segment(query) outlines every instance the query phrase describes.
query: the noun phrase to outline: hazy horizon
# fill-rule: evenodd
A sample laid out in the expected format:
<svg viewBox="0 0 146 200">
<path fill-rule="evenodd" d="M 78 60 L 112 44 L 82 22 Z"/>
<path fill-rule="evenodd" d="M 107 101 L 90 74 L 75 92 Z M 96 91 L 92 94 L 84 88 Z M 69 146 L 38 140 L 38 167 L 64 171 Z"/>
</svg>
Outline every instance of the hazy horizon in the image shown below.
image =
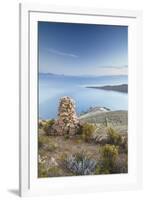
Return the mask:
<svg viewBox="0 0 146 200">
<path fill-rule="evenodd" d="M 88 77 L 93 77 L 91 76 L 96 77 L 102 77 L 106 76 L 104 77 L 109 76 L 128 76 L 128 74 L 122 74 L 116 75 L 118 74 L 114 75 L 109 75 L 111 74 L 107 75 L 102 75 L 96 74 L 98 75 L 94 74 L 90 74 L 92 75 L 86 74 L 65 74 L 61 73 L 63 74 L 48 72 L 39 72 L 39 74 L 48 75 L 48 74 L 51 75 L 65 76 L 69 76 L 82 77 L 86 76 L 85 77 L 87 76 Z"/>
</svg>

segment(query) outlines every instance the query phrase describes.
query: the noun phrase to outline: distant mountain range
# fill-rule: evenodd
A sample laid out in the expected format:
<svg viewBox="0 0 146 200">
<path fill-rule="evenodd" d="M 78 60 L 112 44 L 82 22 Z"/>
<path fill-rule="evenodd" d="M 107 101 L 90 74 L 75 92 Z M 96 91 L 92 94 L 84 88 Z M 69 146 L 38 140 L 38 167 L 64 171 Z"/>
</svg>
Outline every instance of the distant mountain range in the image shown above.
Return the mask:
<svg viewBox="0 0 146 200">
<path fill-rule="evenodd" d="M 79 75 L 65 74 L 57 74 L 48 72 L 48 73 L 39 72 L 39 75 L 43 75 L 56 76 L 62 76 L 75 77 L 104 77 L 104 76 L 92 75 L 88 75 L 82 74 L 84 75 Z M 108 75 L 111 76 L 121 76 L 119 77 L 124 76 L 128 76 L 126 75 Z M 106 78 L 108 76 L 106 75 L 105 75 Z"/>
<path fill-rule="evenodd" d="M 62 74 L 49 73 L 45 73 L 39 72 L 39 75 L 53 75 L 51 76 L 58 75 L 64 75 Z"/>
</svg>

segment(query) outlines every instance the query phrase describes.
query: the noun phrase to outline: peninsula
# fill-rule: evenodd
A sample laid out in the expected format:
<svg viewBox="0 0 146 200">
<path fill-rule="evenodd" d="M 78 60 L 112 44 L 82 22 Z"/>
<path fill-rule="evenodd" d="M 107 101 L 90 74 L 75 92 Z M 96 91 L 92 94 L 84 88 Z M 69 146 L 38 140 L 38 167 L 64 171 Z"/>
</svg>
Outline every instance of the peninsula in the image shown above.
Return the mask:
<svg viewBox="0 0 146 200">
<path fill-rule="evenodd" d="M 122 84 L 120 85 L 112 85 L 98 86 L 88 86 L 85 88 L 99 89 L 105 90 L 114 91 L 125 93 L 128 93 L 128 84 Z"/>
</svg>

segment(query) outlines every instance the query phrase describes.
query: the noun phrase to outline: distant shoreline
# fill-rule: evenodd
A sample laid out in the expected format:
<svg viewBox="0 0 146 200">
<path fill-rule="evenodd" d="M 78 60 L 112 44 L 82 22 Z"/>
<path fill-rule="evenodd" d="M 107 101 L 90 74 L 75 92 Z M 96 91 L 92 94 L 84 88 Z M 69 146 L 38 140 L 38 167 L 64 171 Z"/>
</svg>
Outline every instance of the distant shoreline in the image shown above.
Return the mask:
<svg viewBox="0 0 146 200">
<path fill-rule="evenodd" d="M 125 77 L 127 77 L 127 74 L 120 75 L 120 74 L 115 75 L 109 74 L 111 75 L 96 75 L 92 74 L 94 75 L 89 74 L 91 75 L 83 74 L 61 74 L 57 73 L 59 74 L 55 73 L 51 73 L 49 72 L 47 73 L 39 72 L 39 76 L 45 75 L 46 76 L 50 76 L 54 77 L 52 76 L 63 77 L 61 76 L 66 77 L 75 77 L 88 78 L 103 77 L 118 77 L 116 76 L 120 77 L 118 76 L 122 77 L 120 76 Z"/>
<path fill-rule="evenodd" d="M 115 91 L 124 93 L 128 93 L 128 84 L 123 84 L 119 85 L 113 85 L 99 86 L 88 86 L 85 88 L 98 89 L 107 90 L 111 91 Z"/>
</svg>

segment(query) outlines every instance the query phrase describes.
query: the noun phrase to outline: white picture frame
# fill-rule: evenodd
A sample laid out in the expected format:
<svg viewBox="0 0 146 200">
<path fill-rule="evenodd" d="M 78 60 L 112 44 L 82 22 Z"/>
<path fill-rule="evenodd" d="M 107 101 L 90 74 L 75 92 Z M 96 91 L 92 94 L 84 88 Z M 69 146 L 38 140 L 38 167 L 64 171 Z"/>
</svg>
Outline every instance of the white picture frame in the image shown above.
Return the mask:
<svg viewBox="0 0 146 200">
<path fill-rule="evenodd" d="M 66 7 L 37 4 L 19 4 L 19 15 L 20 19 L 19 23 L 20 41 L 19 55 L 20 77 L 20 137 L 20 172 L 19 170 L 20 179 L 19 186 L 20 196 L 34 196 L 43 195 L 79 193 L 118 190 L 132 190 L 141 188 L 142 184 L 142 105 L 142 91 L 141 87 L 142 81 L 142 60 L 141 56 L 142 37 L 141 33 L 142 25 L 142 15 L 140 11 L 112 10 L 101 10 L 97 8 L 86 8 Z M 102 175 L 78 177 L 70 177 L 37 179 L 37 22 L 39 20 L 63 22 L 92 23 L 103 24 L 124 25 L 128 25 L 128 39 L 129 49 L 128 54 L 129 62 L 128 66 L 129 72 L 129 102 L 128 115 L 129 125 L 128 130 L 129 134 L 128 147 L 129 160 L 128 161 L 129 169 L 128 174 L 106 175 Z"/>
</svg>

